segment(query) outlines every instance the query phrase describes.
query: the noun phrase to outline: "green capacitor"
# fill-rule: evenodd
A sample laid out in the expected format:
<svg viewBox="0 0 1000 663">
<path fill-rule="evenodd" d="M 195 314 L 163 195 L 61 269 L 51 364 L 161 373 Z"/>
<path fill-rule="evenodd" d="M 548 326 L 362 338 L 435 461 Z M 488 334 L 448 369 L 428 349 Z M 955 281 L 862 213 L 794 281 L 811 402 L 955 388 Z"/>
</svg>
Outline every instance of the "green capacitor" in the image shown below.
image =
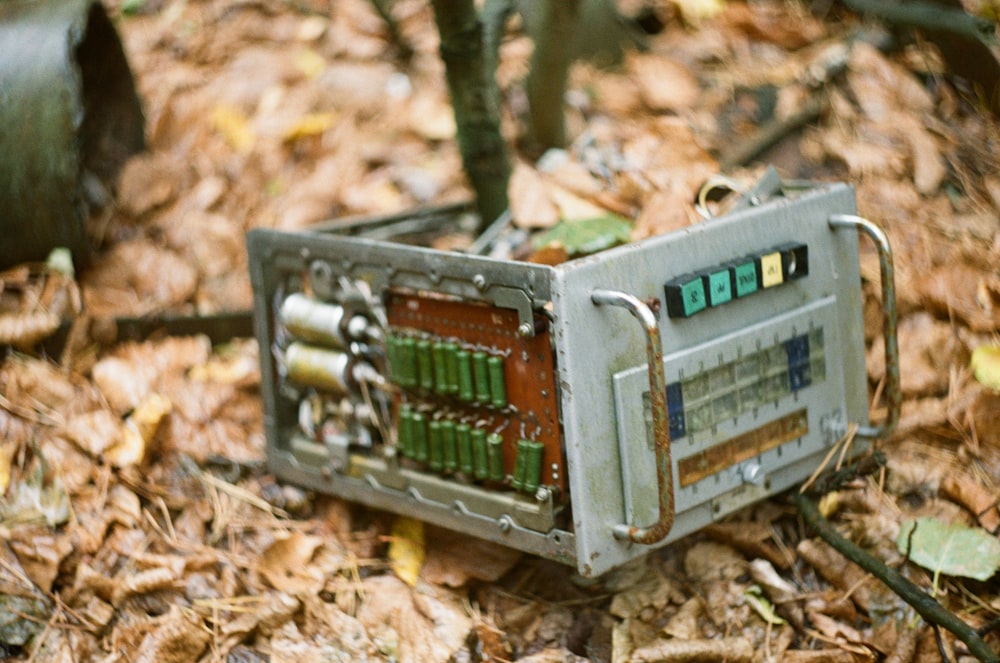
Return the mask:
<svg viewBox="0 0 1000 663">
<path fill-rule="evenodd" d="M 418 368 L 418 376 L 419 386 L 423 389 L 430 391 L 434 388 L 433 358 L 432 351 L 432 345 L 430 341 L 425 339 L 416 342 L 416 349 Z"/>
<path fill-rule="evenodd" d="M 471 427 L 466 423 L 460 423 L 455 426 L 457 448 L 458 452 L 458 469 L 465 474 L 473 474 L 473 448 L 471 434 Z"/>
<path fill-rule="evenodd" d="M 413 453 L 413 412 L 409 405 L 402 405 L 399 410 L 397 432 L 397 447 L 400 454 L 407 457 L 412 457 Z"/>
<path fill-rule="evenodd" d="M 488 472 L 489 478 L 494 481 L 503 481 L 505 477 L 504 459 L 503 452 L 503 439 L 500 434 L 494 433 L 487 436 Z"/>
<path fill-rule="evenodd" d="M 513 484 L 516 489 L 528 493 L 534 493 L 540 485 L 544 447 L 544 443 L 522 439 L 518 441 Z"/>
<path fill-rule="evenodd" d="M 417 375 L 417 363 L 416 342 L 414 338 L 406 337 L 399 340 L 400 365 L 398 371 L 398 383 L 405 388 L 415 388 L 418 382 Z"/>
<path fill-rule="evenodd" d="M 443 440 L 440 420 L 431 420 L 428 425 L 429 451 L 429 466 L 431 470 L 441 472 L 444 467 L 444 459 Z"/>
<path fill-rule="evenodd" d="M 386 339 L 386 355 L 388 370 L 388 376 L 389 380 L 398 384 L 398 371 L 400 362 L 399 353 L 399 338 L 393 335 L 389 335 Z"/>
<path fill-rule="evenodd" d="M 475 400 L 482 404 L 486 404 L 490 402 L 490 388 L 488 368 L 488 355 L 482 351 L 477 351 L 472 354 L 473 369 L 475 392 Z"/>
<path fill-rule="evenodd" d="M 459 393 L 459 368 L 457 355 L 458 347 L 454 342 L 444 342 L 445 371 L 445 393 L 453 395 Z"/>
<path fill-rule="evenodd" d="M 456 428 L 454 421 L 447 419 L 441 421 L 441 432 L 443 448 L 443 463 L 445 471 L 455 471 L 458 467 L 457 443 Z"/>
<path fill-rule="evenodd" d="M 492 405 L 499 409 L 507 406 L 507 399 L 505 382 L 504 363 L 504 358 L 501 356 L 490 356 L 487 361 L 491 400 Z"/>
<path fill-rule="evenodd" d="M 446 347 L 445 343 L 440 341 L 433 344 L 432 353 L 434 377 L 434 387 L 436 392 L 442 394 L 446 393 L 448 384 L 447 375 Z"/>
<path fill-rule="evenodd" d="M 420 413 L 413 413 L 411 420 L 411 433 L 413 441 L 411 457 L 420 462 L 427 462 L 428 458 L 428 429 L 425 416 Z"/>
<path fill-rule="evenodd" d="M 473 459 L 473 471 L 476 478 L 482 480 L 487 479 L 489 475 L 487 444 L 487 435 L 484 429 L 476 428 L 471 431 Z"/>
<path fill-rule="evenodd" d="M 456 353 L 456 358 L 458 377 L 458 398 L 463 401 L 468 402 L 472 402 L 475 398 L 471 355 L 468 351 L 460 349 Z"/>
</svg>

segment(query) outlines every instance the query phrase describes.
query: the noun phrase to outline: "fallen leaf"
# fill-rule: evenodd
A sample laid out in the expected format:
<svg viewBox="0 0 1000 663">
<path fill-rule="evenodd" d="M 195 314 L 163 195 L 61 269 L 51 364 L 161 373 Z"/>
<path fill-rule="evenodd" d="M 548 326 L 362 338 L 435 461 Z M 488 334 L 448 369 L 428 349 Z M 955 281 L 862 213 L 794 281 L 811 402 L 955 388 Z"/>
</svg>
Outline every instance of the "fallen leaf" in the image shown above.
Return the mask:
<svg viewBox="0 0 1000 663">
<path fill-rule="evenodd" d="M 902 522 L 896 545 L 900 553 L 908 556 L 911 561 L 936 574 L 965 577 L 985 581 L 992 577 L 1000 566 L 1000 541 L 981 528 L 971 528 L 959 523 L 942 521 L 935 518 L 922 518 Z"/>
<path fill-rule="evenodd" d="M 423 522 L 415 519 L 404 517 L 397 517 L 393 523 L 388 555 L 393 570 L 397 576 L 411 586 L 415 586 L 426 557 Z"/>
<path fill-rule="evenodd" d="M 241 153 L 249 152 L 253 147 L 256 141 L 256 137 L 247 117 L 243 112 L 234 106 L 228 105 L 218 105 L 211 111 L 211 120 L 214 127 L 226 140 L 231 147 Z"/>
<path fill-rule="evenodd" d="M 553 245 L 562 246 L 570 256 L 592 254 L 622 243 L 629 242 L 632 226 L 628 220 L 613 214 L 608 214 L 603 216 L 571 221 L 565 219 L 548 231 L 537 236 L 533 241 L 537 250 Z"/>
<path fill-rule="evenodd" d="M 691 25 L 696 25 L 703 20 L 713 18 L 722 13 L 726 7 L 726 0 L 674 0 L 674 3 L 680 11 L 685 22 Z"/>
<path fill-rule="evenodd" d="M 321 537 L 307 535 L 301 532 L 294 532 L 288 537 L 276 540 L 262 553 L 257 567 L 272 587 L 288 594 L 295 595 L 318 592 L 324 584 L 324 578 L 316 573 L 317 568 L 309 564 L 318 549 L 324 544 Z"/>
<path fill-rule="evenodd" d="M 327 113 L 310 113 L 301 117 L 293 124 L 285 130 L 282 139 L 287 142 L 293 142 L 302 138 L 319 135 L 324 132 L 335 124 L 337 117 L 335 113 L 325 112 Z"/>
<path fill-rule="evenodd" d="M 698 80 L 688 68 L 679 62 L 659 54 L 631 54 L 628 59 L 628 67 L 639 86 L 641 96 L 647 107 L 654 111 L 661 112 L 666 111 L 677 112 L 686 110 L 694 106 L 701 92 Z"/>
<path fill-rule="evenodd" d="M 982 345 L 973 350 L 970 362 L 970 366 L 977 381 L 994 390 L 1000 391 L 1000 345 Z"/>
</svg>

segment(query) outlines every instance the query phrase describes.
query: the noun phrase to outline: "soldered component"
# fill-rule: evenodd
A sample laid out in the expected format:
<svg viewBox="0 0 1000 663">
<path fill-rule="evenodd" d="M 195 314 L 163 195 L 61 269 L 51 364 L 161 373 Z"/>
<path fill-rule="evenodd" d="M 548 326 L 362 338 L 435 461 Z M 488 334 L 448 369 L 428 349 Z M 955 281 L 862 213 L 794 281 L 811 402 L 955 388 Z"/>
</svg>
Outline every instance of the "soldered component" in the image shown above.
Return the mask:
<svg viewBox="0 0 1000 663">
<path fill-rule="evenodd" d="M 278 316 L 281 323 L 290 334 L 303 341 L 342 350 L 347 349 L 352 341 L 364 339 L 370 326 L 369 321 L 362 315 L 349 316 L 345 308 L 337 304 L 323 302 L 312 299 L 301 293 L 296 293 L 285 298 L 281 305 Z"/>
<path fill-rule="evenodd" d="M 487 359 L 487 369 L 491 404 L 497 409 L 504 408 L 507 404 L 506 387 L 504 369 L 504 362 L 502 357 L 493 355 Z"/>
<path fill-rule="evenodd" d="M 544 449 L 544 444 L 525 439 L 519 439 L 517 445 L 517 454 L 515 464 L 515 469 L 512 481 L 513 487 L 517 490 L 529 493 L 533 493 L 539 488 L 542 470 L 542 456 Z"/>
<path fill-rule="evenodd" d="M 292 342 L 285 351 L 285 364 L 289 381 L 304 386 L 314 387 L 338 395 L 345 395 L 362 382 L 379 383 L 384 380 L 371 365 L 354 359 L 347 353 L 315 346 L 300 342 Z"/>
</svg>

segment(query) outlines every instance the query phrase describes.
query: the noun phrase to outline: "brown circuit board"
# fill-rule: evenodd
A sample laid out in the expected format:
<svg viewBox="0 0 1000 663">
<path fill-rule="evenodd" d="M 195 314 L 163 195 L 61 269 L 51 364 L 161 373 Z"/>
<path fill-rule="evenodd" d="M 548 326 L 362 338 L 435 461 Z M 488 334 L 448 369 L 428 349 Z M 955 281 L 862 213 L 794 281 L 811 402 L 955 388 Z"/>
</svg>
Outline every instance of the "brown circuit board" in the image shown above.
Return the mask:
<svg viewBox="0 0 1000 663">
<path fill-rule="evenodd" d="M 544 316 L 536 315 L 534 336 L 523 336 L 518 332 L 519 320 L 517 311 L 485 304 L 401 291 L 388 291 L 385 300 L 390 338 L 424 345 L 424 361 L 411 376 L 397 367 L 391 373 L 400 391 L 397 401 L 397 412 L 404 406 L 455 422 L 463 422 L 492 434 L 498 443 L 502 439 L 503 474 L 508 478 L 518 475 L 519 445 L 530 444 L 540 451 L 541 460 L 540 485 L 556 489 L 557 499 L 565 501 L 567 482 L 561 439 L 554 361 L 548 322 Z M 442 388 L 441 381 L 445 373 L 442 356 L 429 351 L 430 347 L 449 348 L 452 354 L 493 358 L 495 365 L 502 367 L 502 389 L 494 389 L 493 399 L 478 395 L 479 388 L 474 386 L 472 398 L 460 393 L 454 384 Z M 503 488 L 495 478 L 482 482 L 485 486 Z M 433 386 L 431 375 L 439 375 L 439 382 Z M 494 386 L 500 373 L 491 373 Z M 497 390 L 504 392 L 498 401 Z"/>
</svg>

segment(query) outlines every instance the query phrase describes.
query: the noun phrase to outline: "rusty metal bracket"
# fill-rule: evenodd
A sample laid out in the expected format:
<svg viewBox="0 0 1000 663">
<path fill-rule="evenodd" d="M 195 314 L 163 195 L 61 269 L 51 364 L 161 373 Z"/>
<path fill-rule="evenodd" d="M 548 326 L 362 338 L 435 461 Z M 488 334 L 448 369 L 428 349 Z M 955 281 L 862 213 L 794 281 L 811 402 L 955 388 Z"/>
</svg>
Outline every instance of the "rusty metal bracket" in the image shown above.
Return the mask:
<svg viewBox="0 0 1000 663">
<path fill-rule="evenodd" d="M 879 257 L 883 316 L 882 325 L 884 340 L 884 355 L 886 380 L 884 394 L 888 409 L 885 421 L 879 426 L 863 426 L 858 429 L 857 434 L 865 437 L 878 438 L 887 436 L 893 432 L 899 421 L 902 402 L 897 330 L 897 314 L 894 279 L 894 265 L 892 251 L 887 235 L 878 225 L 867 219 L 854 215 L 836 214 L 830 216 L 829 223 L 832 228 L 852 228 L 865 233 L 875 244 Z"/>
<path fill-rule="evenodd" d="M 658 521 L 654 524 L 646 527 L 619 524 L 614 526 L 613 531 L 615 538 L 642 544 L 654 544 L 664 539 L 672 528 L 675 516 L 673 482 L 668 413 L 666 398 L 666 383 L 664 371 L 662 345 L 657 317 L 648 305 L 631 295 L 617 291 L 598 289 L 591 292 L 591 299 L 595 305 L 608 305 L 624 308 L 641 323 L 646 337 L 646 344 L 653 434 L 654 438 L 659 507 Z"/>
</svg>

